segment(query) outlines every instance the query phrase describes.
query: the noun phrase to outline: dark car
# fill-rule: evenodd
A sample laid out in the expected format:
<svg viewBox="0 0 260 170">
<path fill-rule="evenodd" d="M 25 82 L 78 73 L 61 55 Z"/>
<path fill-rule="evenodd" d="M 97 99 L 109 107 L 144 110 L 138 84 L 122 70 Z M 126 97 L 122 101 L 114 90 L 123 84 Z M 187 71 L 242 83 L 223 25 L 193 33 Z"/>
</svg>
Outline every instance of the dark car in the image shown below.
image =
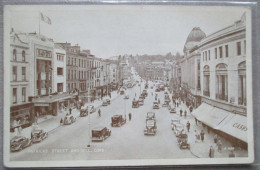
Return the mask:
<svg viewBox="0 0 260 170">
<path fill-rule="evenodd" d="M 105 127 L 97 127 L 93 129 L 92 130 L 92 139 L 93 143 L 95 141 L 103 141 L 111 135 L 111 130 L 110 130 Z"/>
<path fill-rule="evenodd" d="M 114 127 L 119 127 L 126 123 L 126 118 L 125 118 L 121 115 L 114 115 L 111 119 L 111 126 Z"/>
<path fill-rule="evenodd" d="M 48 137 L 48 133 L 43 131 L 44 130 L 36 130 L 32 132 L 31 135 L 31 139 L 33 143 L 40 142 Z"/>
<path fill-rule="evenodd" d="M 138 108 L 139 107 L 139 103 L 136 99 L 136 101 L 132 101 L 132 108 Z"/>
<path fill-rule="evenodd" d="M 88 115 L 88 111 L 87 108 L 81 108 L 80 111 L 80 117 L 84 117 Z"/>
<path fill-rule="evenodd" d="M 148 90 L 143 90 L 142 94 L 145 95 L 146 98 L 148 94 L 147 91 Z"/>
<path fill-rule="evenodd" d="M 153 109 L 159 109 L 159 105 L 158 102 L 154 102 L 153 105 Z"/>
<path fill-rule="evenodd" d="M 121 90 L 120 93 L 120 95 L 124 95 L 125 91 L 123 90 Z"/>
<path fill-rule="evenodd" d="M 15 137 L 11 139 L 10 144 L 10 148 L 12 152 L 17 151 L 19 151 L 31 145 L 32 143 L 32 141 L 28 138 L 21 136 L 15 136 Z"/>
</svg>

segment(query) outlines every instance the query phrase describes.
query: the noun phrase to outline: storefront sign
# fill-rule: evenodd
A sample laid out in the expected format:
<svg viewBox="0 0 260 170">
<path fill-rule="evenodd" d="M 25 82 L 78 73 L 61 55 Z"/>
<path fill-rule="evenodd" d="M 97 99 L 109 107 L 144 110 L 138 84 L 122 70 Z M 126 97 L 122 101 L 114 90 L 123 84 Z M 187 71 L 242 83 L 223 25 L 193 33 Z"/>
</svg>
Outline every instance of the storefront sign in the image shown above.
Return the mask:
<svg viewBox="0 0 260 170">
<path fill-rule="evenodd" d="M 50 51 L 45 50 L 41 49 L 38 49 L 37 47 L 36 51 L 37 57 L 51 58 L 52 58 L 52 52 Z"/>
<path fill-rule="evenodd" d="M 238 129 L 243 131 L 247 131 L 247 127 L 243 125 L 238 123 L 234 123 L 233 126 L 234 127 Z"/>
</svg>

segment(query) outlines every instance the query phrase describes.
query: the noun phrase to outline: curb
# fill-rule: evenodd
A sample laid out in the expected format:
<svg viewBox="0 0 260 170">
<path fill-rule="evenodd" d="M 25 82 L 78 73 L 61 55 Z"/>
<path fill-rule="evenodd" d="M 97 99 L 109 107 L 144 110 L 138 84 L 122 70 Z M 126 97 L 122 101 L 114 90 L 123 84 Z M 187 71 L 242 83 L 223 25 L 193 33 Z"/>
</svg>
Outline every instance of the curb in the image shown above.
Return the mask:
<svg viewBox="0 0 260 170">
<path fill-rule="evenodd" d="M 193 152 L 191 148 L 189 149 L 191 154 L 198 158 L 202 158 L 201 157 L 197 155 Z"/>
</svg>

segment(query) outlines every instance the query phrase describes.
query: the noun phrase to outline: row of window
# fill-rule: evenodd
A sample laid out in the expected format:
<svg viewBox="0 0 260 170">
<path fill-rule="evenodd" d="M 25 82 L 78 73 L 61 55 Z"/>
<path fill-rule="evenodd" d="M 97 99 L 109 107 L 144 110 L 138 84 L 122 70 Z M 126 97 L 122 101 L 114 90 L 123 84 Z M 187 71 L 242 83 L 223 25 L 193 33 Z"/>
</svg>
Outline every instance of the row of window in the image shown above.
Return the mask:
<svg viewBox="0 0 260 170">
<path fill-rule="evenodd" d="M 64 61 L 64 55 L 62 54 L 57 54 L 57 61 Z"/>
<path fill-rule="evenodd" d="M 13 61 L 18 61 L 18 59 L 16 58 L 18 58 L 17 54 L 17 50 L 15 49 L 13 49 Z M 26 54 L 24 50 L 22 52 L 22 60 L 21 61 L 25 62 L 26 60 Z"/>
<path fill-rule="evenodd" d="M 229 57 L 229 46 L 227 45 L 223 46 L 221 46 L 217 48 L 214 49 L 215 59 L 222 58 L 227 57 L 225 58 Z M 211 50 L 206 50 L 208 51 L 203 51 L 202 53 L 202 57 L 203 61 L 210 61 L 211 59 Z M 242 52 L 241 47 L 241 42 L 237 42 L 236 45 L 236 53 L 239 57 L 240 56 Z M 246 54 L 246 40 L 244 40 L 244 54 Z"/>
<path fill-rule="evenodd" d="M 18 71 L 18 67 L 17 66 L 13 66 L 12 69 L 12 73 L 13 77 L 12 80 L 14 81 L 18 81 L 18 72 L 20 72 L 22 76 L 21 75 L 21 80 L 19 81 L 26 81 L 26 67 L 21 67 L 21 71 L 22 72 Z"/>
<path fill-rule="evenodd" d="M 14 104 L 18 103 L 17 102 L 18 88 L 13 88 L 13 101 L 12 99 L 13 103 Z M 26 87 L 22 87 L 22 102 L 26 102 Z"/>
</svg>

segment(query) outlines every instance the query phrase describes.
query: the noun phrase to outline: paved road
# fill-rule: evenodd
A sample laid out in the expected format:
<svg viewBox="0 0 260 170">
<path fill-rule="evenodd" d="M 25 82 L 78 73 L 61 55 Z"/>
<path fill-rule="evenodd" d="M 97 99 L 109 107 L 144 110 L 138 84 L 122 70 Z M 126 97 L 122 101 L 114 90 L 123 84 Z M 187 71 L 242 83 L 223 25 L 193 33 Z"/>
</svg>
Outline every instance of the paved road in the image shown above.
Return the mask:
<svg viewBox="0 0 260 170">
<path fill-rule="evenodd" d="M 102 115 L 99 119 L 97 112 L 87 117 L 79 117 L 74 124 L 62 127 L 50 133 L 47 139 L 37 144 L 35 144 L 17 153 L 11 153 L 11 160 L 49 161 L 52 160 L 101 160 L 110 159 L 114 160 L 123 159 L 149 159 L 194 158 L 194 157 L 189 150 L 180 150 L 178 147 L 176 138 L 171 130 L 170 121 L 174 114 L 170 114 L 167 108 L 161 108 L 158 110 L 153 110 L 152 105 L 154 98 L 150 93 L 156 89 L 148 89 L 148 96 L 145 100 L 144 105 L 138 108 L 132 108 L 131 105 L 132 100 L 136 93 L 138 98 L 140 91 L 140 86 L 136 86 L 126 91 L 131 97 L 127 100 L 123 99 L 123 94 L 110 103 L 112 104 L 105 107 L 101 107 Z M 103 142 L 91 142 L 91 148 L 87 147 L 89 140 L 89 118 L 91 123 L 91 128 L 98 126 L 105 126 L 112 130 L 112 135 Z M 152 111 L 156 113 L 157 125 L 157 134 L 154 136 L 145 136 L 143 132 L 145 125 L 146 112 Z M 130 122 L 127 118 L 127 123 L 121 127 L 111 127 L 110 125 L 112 116 L 116 114 L 125 114 L 125 110 L 127 115 L 130 111 L 132 114 L 132 119 Z M 158 94 L 162 104 L 164 96 L 163 91 Z M 143 82 L 141 89 L 145 88 Z"/>
</svg>

